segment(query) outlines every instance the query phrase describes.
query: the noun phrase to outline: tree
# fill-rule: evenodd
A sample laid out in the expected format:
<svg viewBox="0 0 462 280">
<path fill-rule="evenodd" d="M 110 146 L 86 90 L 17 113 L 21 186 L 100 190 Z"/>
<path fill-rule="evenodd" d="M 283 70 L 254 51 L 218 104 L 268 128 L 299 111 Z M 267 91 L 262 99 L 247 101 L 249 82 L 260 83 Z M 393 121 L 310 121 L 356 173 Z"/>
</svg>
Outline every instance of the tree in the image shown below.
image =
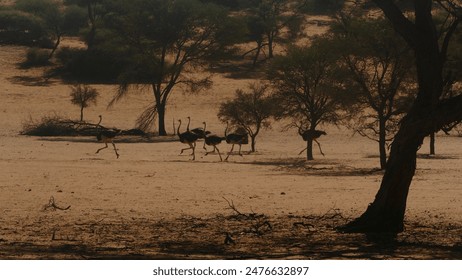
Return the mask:
<svg viewBox="0 0 462 280">
<path fill-rule="evenodd" d="M 16 10 L 10 9 L 6 9 L 4 10 L 0 10 L 0 44 L 15 44 L 34 45 L 35 42 L 39 42 L 46 37 L 46 31 L 44 27 L 43 21 L 40 17 L 34 16 L 28 13 Z"/>
<path fill-rule="evenodd" d="M 108 20 L 111 28 L 124 38 L 125 46 L 129 51 L 130 59 L 130 64 L 120 77 L 120 87 L 111 104 L 117 101 L 128 93 L 128 89 L 132 86 L 136 87 L 150 85 L 154 96 L 154 104 L 147 109 L 141 116 L 139 125 L 146 127 L 151 124 L 157 115 L 159 135 L 166 135 L 165 122 L 165 114 L 168 99 L 175 88 L 179 86 L 191 92 L 196 92 L 211 85 L 211 79 L 194 76 L 196 70 L 205 67 L 209 61 L 215 58 L 226 49 L 227 44 L 231 41 L 230 22 L 227 11 L 220 7 L 212 4 L 204 4 L 197 0 L 138 0 L 127 3 L 121 3 L 122 7 L 114 11 Z"/>
<path fill-rule="evenodd" d="M 462 18 L 459 11 L 462 7 L 462 1 L 435 1 L 436 5 L 430 0 L 414 0 L 413 14 L 406 13 L 397 6 L 393 0 L 372 0 L 382 10 L 395 29 L 403 38 L 414 53 L 418 85 L 417 96 L 406 116 L 401 120 L 401 124 L 392 144 L 390 154 L 380 188 L 374 200 L 360 217 L 338 229 L 347 232 L 363 232 L 398 233 L 404 230 L 403 223 L 409 187 L 415 173 L 417 152 L 425 137 L 449 124 L 462 120 L 462 94 L 448 98 L 441 99 L 444 83 L 443 73 L 446 65 L 448 49 L 454 34 L 457 29 Z M 447 14 L 447 27 L 442 30 L 437 30 L 434 18 L 434 10 L 439 8 L 445 10 Z"/>
<path fill-rule="evenodd" d="M 90 106 L 90 104 L 96 104 L 97 98 L 99 96 L 99 92 L 95 89 L 90 87 L 90 86 L 78 84 L 78 85 L 71 86 L 71 94 L 70 92 L 71 100 L 72 104 L 74 104 L 80 107 L 80 120 L 82 123 L 83 119 L 83 113 L 84 109 Z"/>
<path fill-rule="evenodd" d="M 337 92 L 333 85 L 332 70 L 335 63 L 335 57 L 329 52 L 324 52 L 327 46 L 325 40 L 318 40 L 309 47 L 299 47 L 293 46 L 289 48 L 285 56 L 276 57 L 272 64 L 268 73 L 268 78 L 274 87 L 280 103 L 283 109 L 279 117 L 284 118 L 288 118 L 292 120 L 292 126 L 307 130 L 315 131 L 318 125 L 325 123 L 336 123 L 340 118 L 338 111 L 340 107 L 339 99 L 334 97 Z M 313 160 L 312 143 L 313 139 L 307 140 L 307 160 Z"/>
<path fill-rule="evenodd" d="M 270 127 L 270 119 L 275 113 L 277 109 L 277 104 L 272 96 L 267 95 L 269 86 L 264 84 L 250 84 L 249 87 L 250 91 L 248 92 L 241 89 L 236 90 L 236 95 L 234 99 L 221 104 L 218 115 L 221 121 L 225 122 L 229 122 L 234 125 L 244 128 L 251 138 L 251 151 L 255 153 L 256 138 L 262 128 L 266 128 Z"/>
<path fill-rule="evenodd" d="M 49 58 L 51 58 L 59 46 L 63 35 L 69 31 L 77 29 L 84 23 L 81 16 L 80 18 L 75 9 L 69 9 L 63 5 L 62 1 L 56 0 L 17 0 L 15 6 L 19 10 L 30 13 L 32 15 L 39 17 L 43 19 L 44 25 L 48 32 L 50 37 L 54 40 L 52 50 L 49 55 Z"/>
<path fill-rule="evenodd" d="M 93 48 L 95 41 L 97 29 L 99 22 L 106 12 L 104 8 L 104 0 L 65 0 L 66 3 L 73 4 L 83 7 L 87 10 L 88 26 L 88 31 L 85 37 L 85 41 L 87 45 L 87 49 Z"/>
<path fill-rule="evenodd" d="M 397 129 L 399 120 L 407 110 L 413 98 L 412 61 L 409 49 L 405 43 L 383 19 L 352 19 L 344 17 L 336 29 L 336 39 L 332 43 L 342 46 L 340 54 L 342 58 L 339 64 L 339 82 L 344 84 L 345 93 L 351 97 L 349 109 L 349 115 L 353 122 L 350 126 L 362 136 L 378 142 L 381 169 L 385 169 L 387 158 L 387 142 L 391 141 Z"/>
<path fill-rule="evenodd" d="M 289 34 L 293 37 L 300 29 L 302 22 L 300 10 L 305 4 L 305 1 L 295 0 L 288 1 L 280 0 L 259 0 L 252 2 L 253 6 L 250 10 L 250 14 L 247 19 L 247 22 L 249 39 L 257 43 L 257 47 L 249 51 L 245 55 L 255 51 L 253 62 L 253 66 L 255 66 L 262 51 L 266 46 L 268 53 L 264 55 L 271 59 L 274 57 L 275 42 L 281 39 L 284 28 L 288 28 Z"/>
</svg>

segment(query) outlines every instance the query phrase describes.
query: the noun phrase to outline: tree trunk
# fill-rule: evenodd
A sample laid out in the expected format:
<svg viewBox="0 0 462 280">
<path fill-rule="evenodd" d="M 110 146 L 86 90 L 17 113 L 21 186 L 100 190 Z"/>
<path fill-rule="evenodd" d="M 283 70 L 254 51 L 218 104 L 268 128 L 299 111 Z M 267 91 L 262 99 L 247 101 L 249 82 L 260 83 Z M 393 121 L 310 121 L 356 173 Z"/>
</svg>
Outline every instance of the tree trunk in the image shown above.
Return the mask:
<svg viewBox="0 0 462 280">
<path fill-rule="evenodd" d="M 386 144 L 386 136 L 385 121 L 381 120 L 379 122 L 379 144 L 380 162 L 380 166 L 381 170 L 385 170 L 386 166 L 387 159 Z"/>
<path fill-rule="evenodd" d="M 313 140 L 311 139 L 309 139 L 305 142 L 307 142 L 307 147 L 306 151 L 307 155 L 307 160 L 314 160 L 313 153 Z"/>
<path fill-rule="evenodd" d="M 416 157 L 417 151 L 422 143 L 425 136 L 421 131 L 425 131 L 424 124 L 418 125 L 419 117 L 409 117 L 409 114 L 403 121 L 401 128 L 395 138 L 386 167 L 386 171 L 383 177 L 382 183 L 373 203 L 370 204 L 364 214 L 355 220 L 345 226 L 338 228 L 342 231 L 347 232 L 366 232 L 397 233 L 402 232 L 404 228 L 404 216 L 406 207 L 406 203 L 410 185 L 416 169 Z"/>
<path fill-rule="evenodd" d="M 260 42 L 258 42 L 258 44 L 255 56 L 254 57 L 252 67 L 255 67 L 257 63 L 258 59 L 258 58 L 260 55 L 260 54 L 262 47 L 262 43 Z"/>
<path fill-rule="evenodd" d="M 60 44 L 61 39 L 62 35 L 60 34 L 59 34 L 57 35 L 57 39 L 54 45 L 52 50 L 49 55 L 48 59 L 51 59 L 56 51 L 58 47 Z"/>
<path fill-rule="evenodd" d="M 436 154 L 435 151 L 435 132 L 434 132 L 430 134 L 430 155 L 434 155 Z"/>
<path fill-rule="evenodd" d="M 256 142 L 256 135 L 251 135 L 251 151 L 253 154 L 256 150 L 255 148 Z"/>
<path fill-rule="evenodd" d="M 392 0 L 373 0 L 381 8 L 397 30 L 414 50 L 415 54 L 419 91 L 411 109 L 407 115 L 402 119 L 400 128 L 394 139 L 381 185 L 374 201 L 360 217 L 344 226 L 338 229 L 345 232 L 361 232 L 398 233 L 404 230 L 404 217 L 410 184 L 415 173 L 417 151 L 426 136 L 435 131 L 436 123 L 443 117 L 442 112 L 437 111 L 438 100 L 441 94 L 441 89 L 443 84 L 442 73 L 445 56 L 440 53 L 438 35 L 432 16 L 432 0 L 414 0 L 415 18 L 414 23 L 407 20 Z"/>
<path fill-rule="evenodd" d="M 165 136 L 167 135 L 166 131 L 165 122 L 165 104 L 159 104 L 157 105 L 158 121 L 158 130 L 159 136 Z"/>
<path fill-rule="evenodd" d="M 83 122 L 83 113 L 84 107 L 81 107 L 80 114 L 80 121 Z"/>
<path fill-rule="evenodd" d="M 269 34 L 268 37 L 268 58 L 270 58 L 270 59 L 274 57 L 274 44 L 273 46 L 274 36 L 271 34 Z"/>
</svg>

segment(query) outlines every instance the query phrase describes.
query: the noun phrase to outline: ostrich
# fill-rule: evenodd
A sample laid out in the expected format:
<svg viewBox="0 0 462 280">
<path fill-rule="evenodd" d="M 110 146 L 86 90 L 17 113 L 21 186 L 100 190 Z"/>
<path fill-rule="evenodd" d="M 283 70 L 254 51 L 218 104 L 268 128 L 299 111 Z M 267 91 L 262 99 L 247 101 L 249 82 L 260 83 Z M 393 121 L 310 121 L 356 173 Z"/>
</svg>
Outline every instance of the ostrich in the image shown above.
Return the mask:
<svg viewBox="0 0 462 280">
<path fill-rule="evenodd" d="M 204 139 L 206 135 L 210 134 L 211 132 L 204 129 L 200 127 L 196 128 L 190 130 L 189 128 L 190 124 L 190 118 L 188 115 L 188 120 L 187 131 L 190 131 L 195 134 L 198 135 L 198 139 Z M 205 143 L 204 145 L 204 150 L 205 148 Z"/>
<path fill-rule="evenodd" d="M 205 146 L 205 144 L 209 145 L 214 147 L 213 153 L 216 150 L 218 152 L 220 159 L 221 162 L 222 160 L 222 158 L 219 150 L 216 146 L 222 142 L 222 140 L 226 140 L 226 138 L 224 137 L 220 137 L 216 135 L 211 135 L 205 134 L 204 137 L 204 148 L 206 151 L 206 154 L 204 155 L 208 155 L 210 153 L 206 150 Z M 206 122 L 203 122 L 204 126 L 203 132 L 204 131 L 206 131 Z"/>
<path fill-rule="evenodd" d="M 113 145 L 116 156 L 119 158 L 119 153 L 118 155 L 117 149 L 113 141 L 116 136 L 122 131 L 120 130 L 106 130 L 102 131 L 100 123 L 102 122 L 102 115 L 98 115 L 100 119 L 96 127 L 98 131 L 97 136 L 96 134 L 97 139 L 99 142 L 103 142 L 106 146 L 101 148 L 96 151 L 96 154 L 100 152 L 102 150 L 108 148 L 108 144 L 109 142 Z"/>
<path fill-rule="evenodd" d="M 311 140 L 317 143 L 318 146 L 321 154 L 324 156 L 325 156 L 323 152 L 322 151 L 320 143 L 315 139 L 317 139 L 323 135 L 327 135 L 328 134 L 324 131 L 316 130 L 310 130 L 302 131 L 302 130 L 300 127 L 298 131 L 300 137 L 301 135 L 304 141 L 309 141 Z M 301 154 L 309 148 L 307 147 L 300 152 L 299 155 Z"/>
<path fill-rule="evenodd" d="M 185 132 L 181 133 L 180 132 L 181 120 L 177 120 L 179 121 L 179 124 L 177 128 L 177 134 L 179 137 L 181 143 L 188 144 L 189 146 L 189 148 L 185 148 L 181 150 L 180 154 L 182 154 L 185 150 L 192 149 L 192 153 L 193 157 L 192 160 L 195 160 L 195 152 L 196 142 L 198 138 L 198 136 L 187 129 Z"/>
<path fill-rule="evenodd" d="M 242 156 L 241 152 L 241 148 L 242 144 L 248 144 L 248 133 L 242 134 L 237 133 L 227 134 L 227 131 L 229 127 L 229 122 L 227 122 L 227 125 L 225 131 L 225 139 L 228 144 L 232 144 L 232 147 L 230 151 L 225 159 L 226 162 L 227 160 L 232 152 L 233 152 L 234 146 L 235 144 L 239 145 L 239 155 Z"/>
</svg>

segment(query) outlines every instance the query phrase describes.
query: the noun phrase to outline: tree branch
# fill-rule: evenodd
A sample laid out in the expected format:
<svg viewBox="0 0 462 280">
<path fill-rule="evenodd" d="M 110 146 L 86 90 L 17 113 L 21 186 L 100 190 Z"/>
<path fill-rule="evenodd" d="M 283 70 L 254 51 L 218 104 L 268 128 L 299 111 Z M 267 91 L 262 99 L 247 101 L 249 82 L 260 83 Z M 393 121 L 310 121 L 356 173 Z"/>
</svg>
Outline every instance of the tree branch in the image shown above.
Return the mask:
<svg viewBox="0 0 462 280">
<path fill-rule="evenodd" d="M 385 16 L 389 19 L 393 26 L 396 32 L 398 32 L 411 47 L 415 49 L 418 44 L 417 31 L 415 25 L 405 17 L 402 11 L 396 5 L 393 0 L 373 0 L 380 9 L 384 12 Z"/>
</svg>

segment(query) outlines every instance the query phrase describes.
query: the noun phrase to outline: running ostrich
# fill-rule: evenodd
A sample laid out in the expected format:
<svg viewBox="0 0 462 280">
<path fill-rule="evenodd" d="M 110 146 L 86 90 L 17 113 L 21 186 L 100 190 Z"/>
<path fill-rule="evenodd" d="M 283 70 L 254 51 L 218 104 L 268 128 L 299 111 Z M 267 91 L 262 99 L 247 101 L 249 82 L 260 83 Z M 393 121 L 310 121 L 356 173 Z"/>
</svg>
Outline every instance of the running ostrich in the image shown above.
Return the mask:
<svg viewBox="0 0 462 280">
<path fill-rule="evenodd" d="M 181 120 L 182 119 L 178 120 L 179 124 L 177 128 L 177 134 L 179 137 L 181 143 L 188 144 L 190 148 L 185 148 L 181 150 L 180 154 L 182 154 L 185 150 L 192 149 L 192 153 L 193 157 L 192 160 L 195 160 L 195 152 L 196 142 L 198 139 L 198 135 L 190 131 L 189 130 L 189 124 L 188 122 L 188 127 L 186 131 L 180 134 Z"/>
<path fill-rule="evenodd" d="M 102 150 L 108 148 L 108 143 L 110 143 L 113 145 L 116 156 L 119 158 L 119 153 L 118 155 L 117 149 L 113 141 L 116 136 L 122 131 L 120 130 L 103 130 L 101 129 L 102 115 L 98 115 L 100 119 L 96 127 L 98 132 L 96 136 L 98 141 L 104 143 L 105 145 L 106 146 L 101 148 L 96 151 L 96 154 L 100 152 Z"/>
<path fill-rule="evenodd" d="M 220 159 L 220 161 L 223 161 L 219 150 L 216 146 L 220 144 L 223 140 L 227 140 L 226 139 L 225 137 L 220 137 L 216 135 L 211 135 L 205 134 L 204 137 L 204 148 L 206 151 L 206 157 L 210 152 L 209 153 L 205 147 L 205 144 L 211 146 L 215 147 L 214 148 L 213 152 L 216 150 L 218 152 Z M 206 131 L 206 122 L 203 122 L 204 126 L 203 131 Z"/>
<path fill-rule="evenodd" d="M 243 134 L 237 133 L 227 134 L 227 131 L 229 127 L 229 122 L 227 122 L 227 125 L 225 131 L 225 139 L 228 144 L 232 144 L 232 147 L 230 151 L 225 159 L 226 162 L 233 151 L 234 147 L 234 145 L 239 145 L 239 150 L 238 154 L 242 157 L 241 150 L 241 146 L 244 144 L 248 144 L 248 135 L 247 133 Z"/>
<path fill-rule="evenodd" d="M 323 135 L 327 135 L 328 134 L 324 131 L 318 130 L 307 130 L 303 131 L 301 127 L 298 130 L 299 135 L 302 136 L 303 140 L 309 143 L 310 140 L 316 142 L 319 148 L 320 152 L 323 156 L 325 156 L 321 148 L 321 144 L 316 140 Z M 301 151 L 300 151 L 299 155 L 300 155 L 309 148 L 307 143 L 307 147 Z M 308 158 L 311 159 L 313 158 Z"/>
<path fill-rule="evenodd" d="M 207 131 L 200 127 L 196 128 L 190 130 L 190 125 L 191 119 L 188 115 L 188 120 L 187 131 L 189 131 L 197 135 L 198 135 L 198 139 L 204 139 L 206 135 L 210 134 L 212 132 L 208 131 Z M 205 143 L 204 145 L 204 150 L 205 148 Z"/>
</svg>

